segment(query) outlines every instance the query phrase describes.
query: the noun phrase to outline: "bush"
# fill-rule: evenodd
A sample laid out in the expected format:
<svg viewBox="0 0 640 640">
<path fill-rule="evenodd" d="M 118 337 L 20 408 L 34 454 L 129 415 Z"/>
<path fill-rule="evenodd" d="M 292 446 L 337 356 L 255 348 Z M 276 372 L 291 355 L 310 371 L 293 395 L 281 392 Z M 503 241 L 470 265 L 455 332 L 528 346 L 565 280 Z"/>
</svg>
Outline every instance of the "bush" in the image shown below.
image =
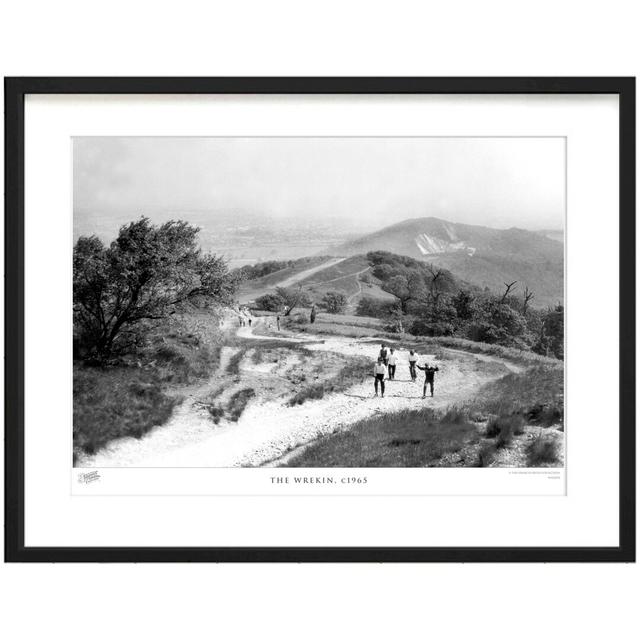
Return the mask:
<svg viewBox="0 0 640 640">
<path fill-rule="evenodd" d="M 557 444 L 554 439 L 539 435 L 531 441 L 527 447 L 527 457 L 529 466 L 534 467 L 543 466 L 547 464 L 552 464 L 558 461 L 558 451 Z"/>
<path fill-rule="evenodd" d="M 322 297 L 322 304 L 328 313 L 341 313 L 345 308 L 347 304 L 347 297 L 343 293 L 335 291 L 329 291 Z"/>
<path fill-rule="evenodd" d="M 275 312 L 281 310 L 284 305 L 284 301 L 281 296 L 276 293 L 268 293 L 256 299 L 255 303 L 258 309 Z"/>
</svg>

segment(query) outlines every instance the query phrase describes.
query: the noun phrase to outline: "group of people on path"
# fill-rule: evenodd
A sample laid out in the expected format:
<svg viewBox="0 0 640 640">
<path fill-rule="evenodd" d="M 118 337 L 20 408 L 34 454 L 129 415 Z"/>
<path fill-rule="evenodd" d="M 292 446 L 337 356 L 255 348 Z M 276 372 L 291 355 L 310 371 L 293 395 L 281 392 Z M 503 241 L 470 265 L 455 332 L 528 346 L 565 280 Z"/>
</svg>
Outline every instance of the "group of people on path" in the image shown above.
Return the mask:
<svg viewBox="0 0 640 640">
<path fill-rule="evenodd" d="M 382 342 L 378 358 L 374 368 L 374 382 L 375 396 L 379 396 L 379 388 L 381 393 L 381 397 L 384 397 L 385 391 L 385 374 L 387 374 L 389 382 L 395 380 L 396 369 L 398 362 L 398 357 L 393 347 L 388 349 Z M 438 367 L 427 363 L 423 366 L 418 364 L 418 355 L 414 350 L 410 350 L 408 359 L 409 371 L 412 382 L 416 383 L 417 375 L 416 368 L 425 372 L 425 377 L 423 389 L 423 398 L 426 398 L 427 390 L 429 386 L 431 398 L 434 394 L 434 386 L 435 372 L 439 371 Z"/>
</svg>

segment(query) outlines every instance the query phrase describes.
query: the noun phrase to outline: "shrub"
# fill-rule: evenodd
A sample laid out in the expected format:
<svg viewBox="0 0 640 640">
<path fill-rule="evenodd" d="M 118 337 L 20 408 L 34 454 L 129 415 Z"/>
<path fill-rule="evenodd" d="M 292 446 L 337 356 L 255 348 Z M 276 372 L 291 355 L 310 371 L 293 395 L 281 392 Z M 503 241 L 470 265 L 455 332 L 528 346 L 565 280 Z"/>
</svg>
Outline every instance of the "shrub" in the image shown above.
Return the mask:
<svg viewBox="0 0 640 640">
<path fill-rule="evenodd" d="M 280 295 L 276 293 L 268 293 L 256 299 L 255 303 L 258 309 L 275 312 L 280 310 L 284 307 L 284 302 Z"/>
<path fill-rule="evenodd" d="M 345 308 L 347 304 L 347 297 L 343 293 L 335 291 L 329 291 L 322 297 L 322 304 L 328 313 L 341 313 Z"/>
<path fill-rule="evenodd" d="M 557 444 L 554 439 L 541 435 L 537 435 L 528 445 L 526 450 L 527 454 L 528 463 L 530 467 L 536 467 L 554 463 L 558 461 L 558 453 Z"/>
</svg>

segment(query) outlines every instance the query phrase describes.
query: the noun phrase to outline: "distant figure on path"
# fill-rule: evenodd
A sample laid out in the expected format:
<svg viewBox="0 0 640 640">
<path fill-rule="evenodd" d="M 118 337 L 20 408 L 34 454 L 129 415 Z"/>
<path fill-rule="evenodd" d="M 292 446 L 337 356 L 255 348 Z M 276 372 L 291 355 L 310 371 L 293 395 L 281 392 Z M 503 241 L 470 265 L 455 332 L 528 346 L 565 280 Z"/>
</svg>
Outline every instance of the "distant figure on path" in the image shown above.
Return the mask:
<svg viewBox="0 0 640 640">
<path fill-rule="evenodd" d="M 239 326 L 242 327 L 242 319 L 239 315 L 238 319 L 239 321 Z"/>
<path fill-rule="evenodd" d="M 250 318 L 248 319 L 249 327 L 251 327 L 252 323 L 252 318 Z"/>
<path fill-rule="evenodd" d="M 378 397 L 378 386 L 380 385 L 381 392 L 381 396 L 384 397 L 385 388 L 384 375 L 385 377 L 386 368 L 381 357 L 374 366 L 374 380 L 375 396 Z"/>
<path fill-rule="evenodd" d="M 280 316 L 277 316 L 277 329 L 279 332 L 280 328 Z"/>
<path fill-rule="evenodd" d="M 388 353 L 384 343 L 381 343 L 381 348 L 379 354 L 379 358 L 383 360 L 385 367 L 388 363 Z"/>
<path fill-rule="evenodd" d="M 310 322 L 312 325 L 315 321 L 316 315 L 316 311 L 315 306 L 316 305 L 312 306 L 310 316 Z"/>
<path fill-rule="evenodd" d="M 388 358 L 388 368 L 389 380 L 395 380 L 395 375 L 397 363 L 397 357 L 394 352 L 394 348 L 390 348 L 390 352 Z"/>
<path fill-rule="evenodd" d="M 409 363 L 410 375 L 413 383 L 415 382 L 417 377 L 416 366 L 417 361 L 418 357 L 416 353 L 412 350 L 410 350 L 409 355 Z"/>
<path fill-rule="evenodd" d="M 425 380 L 423 390 L 423 399 L 426 397 L 427 384 L 430 388 L 431 398 L 434 394 L 434 376 L 436 371 L 439 371 L 439 369 L 436 365 L 435 367 L 427 364 L 423 367 L 418 364 L 418 369 L 425 371 Z"/>
</svg>

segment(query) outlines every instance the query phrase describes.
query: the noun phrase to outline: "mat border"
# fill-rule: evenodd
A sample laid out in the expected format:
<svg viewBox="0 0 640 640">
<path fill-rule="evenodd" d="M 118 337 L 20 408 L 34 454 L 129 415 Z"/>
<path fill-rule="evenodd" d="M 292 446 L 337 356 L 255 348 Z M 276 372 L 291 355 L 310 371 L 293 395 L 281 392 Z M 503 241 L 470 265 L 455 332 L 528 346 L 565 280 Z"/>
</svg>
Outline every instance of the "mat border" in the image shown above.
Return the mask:
<svg viewBox="0 0 640 640">
<path fill-rule="evenodd" d="M 5 421 L 5 562 L 635 562 L 636 515 L 635 470 L 635 170 L 635 77 L 210 77 L 5 77 Z M 24 102 L 26 94 L 433 94 L 617 94 L 619 98 L 620 280 L 620 374 L 619 546 L 615 547 L 25 547 L 24 536 Z"/>
</svg>

